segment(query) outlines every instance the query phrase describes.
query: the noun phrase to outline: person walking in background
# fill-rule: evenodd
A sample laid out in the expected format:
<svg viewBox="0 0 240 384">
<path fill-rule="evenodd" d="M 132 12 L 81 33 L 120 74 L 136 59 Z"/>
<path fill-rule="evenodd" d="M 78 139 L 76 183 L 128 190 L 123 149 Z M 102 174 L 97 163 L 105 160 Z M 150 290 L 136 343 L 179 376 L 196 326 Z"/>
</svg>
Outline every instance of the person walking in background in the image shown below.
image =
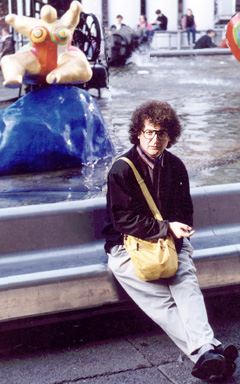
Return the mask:
<svg viewBox="0 0 240 384">
<path fill-rule="evenodd" d="M 161 10 L 157 9 L 159 10 L 156 10 L 157 19 L 155 21 L 153 25 L 154 29 L 157 30 L 167 30 L 167 25 L 168 21 L 167 17 L 163 14 L 162 14 Z"/>
<path fill-rule="evenodd" d="M 167 149 L 176 143 L 181 134 L 182 129 L 178 116 L 172 107 L 167 103 L 153 100 L 142 104 L 134 111 L 131 120 L 129 131 L 132 148 L 122 156 L 131 160 L 140 174 L 164 220 L 158 221 L 153 215 L 130 166 L 124 161 L 120 159 L 114 163 L 108 175 L 107 188 L 107 205 L 105 223 L 103 233 L 106 237 L 105 250 L 108 256 L 108 264 L 111 271 L 128 294 L 143 311 L 164 330 L 175 343 L 194 363 L 192 371 L 193 376 L 207 381 L 211 376 L 226 377 L 232 375 L 236 368 L 235 360 L 238 355 L 238 350 L 234 344 L 223 344 L 215 338 L 212 328 L 209 324 L 203 296 L 200 289 L 192 256 L 193 248 L 189 240 L 194 233 L 192 229 L 193 221 L 193 206 L 190 194 L 188 173 L 185 166 L 179 158 Z M 178 269 L 174 276 L 169 278 L 162 278 L 152 281 L 143 281 L 136 276 L 133 263 L 124 245 L 124 235 L 130 235 L 144 240 L 155 241 L 160 238 L 165 238 L 169 232 L 173 235 L 178 256 Z"/>
<path fill-rule="evenodd" d="M 194 49 L 212 48 L 216 48 L 217 46 L 216 44 L 212 42 L 212 38 L 216 37 L 215 36 L 215 34 L 214 30 L 210 29 L 209 29 L 204 36 L 203 36 L 198 40 L 197 41 L 194 47 Z"/>
<path fill-rule="evenodd" d="M 192 34 L 192 40 L 193 44 L 195 44 L 196 34 L 196 26 L 194 16 L 191 9 L 187 9 L 187 13 L 184 15 L 183 16 L 181 22 L 182 29 L 187 32 L 188 43 L 189 47 L 191 44 L 190 37 L 191 32 Z"/>
</svg>

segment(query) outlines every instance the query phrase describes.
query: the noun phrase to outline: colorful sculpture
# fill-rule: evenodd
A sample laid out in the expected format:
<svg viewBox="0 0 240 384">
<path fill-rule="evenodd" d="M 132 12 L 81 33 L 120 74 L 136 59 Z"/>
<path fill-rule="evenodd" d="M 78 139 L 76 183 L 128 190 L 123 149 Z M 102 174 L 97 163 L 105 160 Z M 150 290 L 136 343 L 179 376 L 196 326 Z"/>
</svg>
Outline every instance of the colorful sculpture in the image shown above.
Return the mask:
<svg viewBox="0 0 240 384">
<path fill-rule="evenodd" d="M 88 82 L 92 76 L 91 67 L 84 53 L 78 48 L 71 45 L 74 29 L 79 23 L 79 18 L 81 11 L 81 2 L 72 0 L 69 10 L 57 21 L 57 11 L 50 5 L 44 5 L 41 10 L 39 19 L 11 14 L 6 17 L 6 22 L 19 32 L 30 39 L 31 43 L 15 54 L 6 56 L 2 59 L 1 64 L 4 80 L 4 85 L 8 87 L 20 87 L 23 82 L 48 83 L 43 87 L 30 92 L 8 107 L 0 110 L 0 176 L 12 174 L 34 172 L 45 172 L 55 170 L 80 167 L 85 164 L 93 163 L 100 159 L 111 158 L 114 152 L 114 147 L 108 134 L 106 125 L 97 102 L 85 91 L 73 86 L 75 82 Z"/>
<path fill-rule="evenodd" d="M 44 87 L 30 92 L 5 109 L 0 109 L 0 176 L 12 174 L 35 172 L 45 172 L 55 170 L 81 167 L 85 164 L 94 163 L 100 159 L 111 159 L 114 153 L 114 147 L 108 134 L 107 125 L 103 118 L 100 108 L 94 98 L 85 91 L 71 85 L 56 85 Z"/>
<path fill-rule="evenodd" d="M 230 48 L 232 53 L 239 62 L 240 60 L 240 13 L 238 13 L 231 18 L 227 26 L 226 37 Z"/>
<path fill-rule="evenodd" d="M 10 14 L 5 18 L 6 23 L 10 25 L 17 31 L 30 39 L 31 44 L 19 51 L 15 54 L 6 56 L 1 60 L 1 66 L 4 79 L 4 86 L 9 87 L 21 87 L 24 76 L 28 74 L 37 76 L 37 82 L 46 82 L 50 84 L 59 83 L 85 82 L 90 80 L 92 76 L 92 71 L 89 63 L 84 53 L 78 48 L 71 45 L 72 36 L 75 28 L 78 24 L 82 7 L 80 1 L 73 1 L 69 9 L 58 21 L 56 9 L 49 5 L 44 5 L 41 10 L 40 15 L 40 19 Z"/>
</svg>

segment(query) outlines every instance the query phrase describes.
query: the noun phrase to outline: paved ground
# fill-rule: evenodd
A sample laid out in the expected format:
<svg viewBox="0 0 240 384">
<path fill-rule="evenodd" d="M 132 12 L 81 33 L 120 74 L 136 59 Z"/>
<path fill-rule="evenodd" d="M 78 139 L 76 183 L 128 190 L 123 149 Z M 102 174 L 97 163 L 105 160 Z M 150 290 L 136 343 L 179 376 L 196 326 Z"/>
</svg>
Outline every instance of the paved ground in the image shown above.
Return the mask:
<svg viewBox="0 0 240 384">
<path fill-rule="evenodd" d="M 201 384 L 201 381 L 191 376 L 192 363 L 185 357 L 181 355 L 179 351 L 166 335 L 139 310 L 134 307 L 133 309 L 117 310 L 102 314 L 92 314 L 91 318 L 73 319 L 59 323 L 53 323 L 22 330 L 0 331 L 0 384 L 103 384 L 108 383 L 115 384 L 148 384 Z M 227 297 L 223 300 L 219 298 L 207 302 L 209 317 L 217 337 L 224 342 L 229 341 L 234 342 L 240 347 L 239 333 L 240 329 L 240 314 L 239 296 L 235 297 Z M 232 384 L 240 383 L 240 369 L 239 367 L 233 377 L 221 383 Z"/>
</svg>

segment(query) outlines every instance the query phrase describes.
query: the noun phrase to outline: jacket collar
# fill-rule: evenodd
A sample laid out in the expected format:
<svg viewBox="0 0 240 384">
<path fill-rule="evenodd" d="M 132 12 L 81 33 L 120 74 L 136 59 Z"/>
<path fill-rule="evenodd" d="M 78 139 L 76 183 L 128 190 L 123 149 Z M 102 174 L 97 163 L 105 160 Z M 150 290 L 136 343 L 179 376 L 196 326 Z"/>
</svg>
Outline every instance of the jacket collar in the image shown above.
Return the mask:
<svg viewBox="0 0 240 384">
<path fill-rule="evenodd" d="M 154 159 L 149 157 L 143 150 L 139 144 L 136 149 L 139 155 L 146 164 L 152 169 L 153 169 L 155 165 L 158 165 L 163 166 L 163 161 L 164 153 L 161 154 L 158 158 Z"/>
</svg>

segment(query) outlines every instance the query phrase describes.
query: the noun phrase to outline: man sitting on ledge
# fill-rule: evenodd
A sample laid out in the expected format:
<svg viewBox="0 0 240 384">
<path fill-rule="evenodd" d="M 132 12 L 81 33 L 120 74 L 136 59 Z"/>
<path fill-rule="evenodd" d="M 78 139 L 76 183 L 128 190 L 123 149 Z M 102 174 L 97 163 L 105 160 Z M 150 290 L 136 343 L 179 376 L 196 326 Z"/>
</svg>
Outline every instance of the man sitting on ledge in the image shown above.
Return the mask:
<svg viewBox="0 0 240 384">
<path fill-rule="evenodd" d="M 130 139 L 133 147 L 123 155 L 133 162 L 147 186 L 155 203 L 163 216 L 163 220 L 155 219 L 141 190 L 133 172 L 129 165 L 121 159 L 114 163 L 108 175 L 107 205 L 105 223 L 103 232 L 106 237 L 105 249 L 108 256 L 108 265 L 113 274 L 127 293 L 135 302 L 175 343 L 194 363 L 192 375 L 207 382 L 212 376 L 220 380 L 232 376 L 236 368 L 235 360 L 238 356 L 238 348 L 232 343 L 223 344 L 215 338 L 214 333 L 209 323 L 203 296 L 200 289 L 193 260 L 193 247 L 188 239 L 195 233 L 192 229 L 193 221 L 193 207 L 189 187 L 189 180 L 186 168 L 180 159 L 167 149 L 175 144 L 181 135 L 182 129 L 180 121 L 175 111 L 169 103 L 153 100 L 142 104 L 133 112 L 129 129 Z M 153 241 L 160 238 L 166 238 L 168 233 L 172 234 L 178 255 L 178 268 L 174 276 L 150 281 L 143 281 L 135 274 L 134 265 L 124 243 L 124 234 L 136 237 L 143 240 Z"/>
<path fill-rule="evenodd" d="M 156 21 L 154 22 L 153 26 L 155 30 L 163 30 L 163 31 L 167 30 L 167 28 L 168 18 L 163 14 L 162 14 L 161 10 L 158 9 L 155 13 L 156 13 L 157 17 Z"/>
</svg>

